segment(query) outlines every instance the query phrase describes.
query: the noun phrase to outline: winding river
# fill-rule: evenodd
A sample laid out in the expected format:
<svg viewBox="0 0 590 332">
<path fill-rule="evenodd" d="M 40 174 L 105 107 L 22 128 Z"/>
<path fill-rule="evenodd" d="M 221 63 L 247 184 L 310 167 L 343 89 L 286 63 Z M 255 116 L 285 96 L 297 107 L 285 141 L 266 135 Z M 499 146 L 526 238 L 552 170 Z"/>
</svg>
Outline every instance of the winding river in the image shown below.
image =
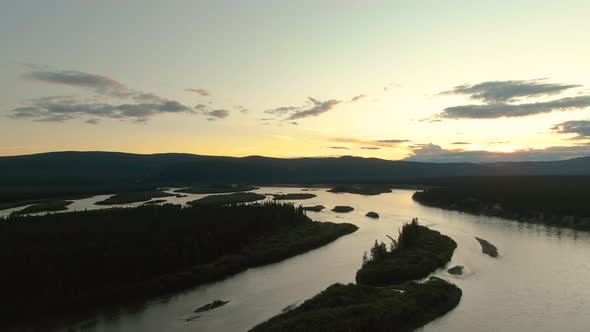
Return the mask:
<svg viewBox="0 0 590 332">
<path fill-rule="evenodd" d="M 396 236 L 401 224 L 417 216 L 421 223 L 452 237 L 459 245 L 449 266 L 465 265 L 465 275 L 452 277 L 443 268 L 434 274 L 456 284 L 464 291 L 460 305 L 448 314 L 423 327 L 420 331 L 581 331 L 587 331 L 590 324 L 590 233 L 523 223 L 497 218 L 478 216 L 422 206 L 411 199 L 413 191 L 399 190 L 376 196 L 363 196 L 351 194 L 333 194 L 321 189 L 275 188 L 259 188 L 258 193 L 312 192 L 318 197 L 297 202 L 306 205 L 322 204 L 328 208 L 322 212 L 307 212 L 313 220 L 354 223 L 360 227 L 358 231 L 323 247 L 278 263 L 248 270 L 222 281 L 193 288 L 177 294 L 139 305 L 128 305 L 79 317 L 31 329 L 49 331 L 97 331 L 106 332 L 141 331 L 145 332 L 224 331 L 244 331 L 280 312 L 285 307 L 304 301 L 332 284 L 353 282 L 355 273 L 360 266 L 363 252 L 370 248 L 375 239 L 387 241 L 385 234 Z M 216 299 L 229 300 L 228 304 L 191 320 L 193 309 Z M 483 254 L 475 236 L 488 240 L 498 248 L 501 258 L 495 259 Z M 102 196 L 76 201 L 69 209 L 88 209 L 97 208 L 93 203 L 106 197 Z M 355 208 L 353 212 L 340 214 L 329 211 L 334 205 L 349 205 Z M 205 195 L 190 195 L 184 198 L 168 198 L 169 202 L 182 203 Z M 376 220 L 364 217 L 369 210 L 380 214 L 380 219 Z"/>
</svg>

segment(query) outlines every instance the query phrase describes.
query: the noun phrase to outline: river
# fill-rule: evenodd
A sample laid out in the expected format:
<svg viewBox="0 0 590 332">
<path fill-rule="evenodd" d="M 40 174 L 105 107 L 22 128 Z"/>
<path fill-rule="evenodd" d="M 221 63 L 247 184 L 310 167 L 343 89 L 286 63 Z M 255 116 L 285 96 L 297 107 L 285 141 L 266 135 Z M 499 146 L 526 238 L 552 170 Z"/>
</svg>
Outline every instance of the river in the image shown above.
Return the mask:
<svg viewBox="0 0 590 332">
<path fill-rule="evenodd" d="M 461 302 L 453 311 L 423 327 L 420 331 L 454 332 L 461 331 L 587 331 L 590 324 L 590 233 L 523 223 L 497 218 L 473 215 L 423 206 L 413 201 L 409 190 L 395 190 L 391 193 L 374 196 L 329 193 L 324 189 L 272 188 L 255 190 L 260 193 L 310 192 L 316 194 L 316 198 L 296 202 L 306 205 L 321 204 L 329 208 L 321 212 L 308 212 L 308 216 L 317 221 L 348 222 L 360 226 L 358 231 L 323 247 L 278 263 L 251 269 L 219 282 L 199 286 L 174 295 L 161 298 L 139 305 L 127 305 L 62 321 L 51 327 L 46 325 L 32 329 L 48 331 L 94 331 L 107 332 L 140 331 L 144 332 L 225 331 L 244 331 L 277 314 L 287 306 L 304 301 L 335 282 L 346 283 L 353 282 L 355 273 L 361 264 L 363 252 L 369 249 L 376 239 L 387 241 L 386 234 L 396 237 L 401 225 L 416 216 L 420 223 L 450 236 L 459 244 L 449 266 L 465 265 L 465 275 L 458 277 L 448 274 L 444 268 L 434 274 L 458 285 L 463 291 Z M 228 304 L 190 321 L 193 309 L 216 299 L 229 300 Z M 501 258 L 495 259 L 483 254 L 475 236 L 488 240 L 498 248 Z M 108 195 L 76 201 L 69 209 L 85 209 L 98 208 L 92 204 Z M 353 212 L 340 214 L 329 211 L 334 205 L 349 205 L 355 208 Z M 182 203 L 205 195 L 190 195 L 184 198 L 168 198 L 170 202 Z M 380 219 L 376 220 L 364 217 L 369 210 L 380 214 Z"/>
</svg>

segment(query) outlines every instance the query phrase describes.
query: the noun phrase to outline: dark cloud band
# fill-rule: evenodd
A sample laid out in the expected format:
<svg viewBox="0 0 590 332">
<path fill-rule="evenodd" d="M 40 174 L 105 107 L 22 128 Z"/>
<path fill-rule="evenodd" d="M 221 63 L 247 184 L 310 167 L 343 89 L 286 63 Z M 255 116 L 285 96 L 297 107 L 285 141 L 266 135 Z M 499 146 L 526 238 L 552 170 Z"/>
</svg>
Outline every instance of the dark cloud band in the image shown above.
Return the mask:
<svg viewBox="0 0 590 332">
<path fill-rule="evenodd" d="M 582 85 L 551 83 L 546 83 L 542 80 L 521 80 L 499 81 L 490 81 L 472 85 L 460 85 L 448 91 L 441 92 L 440 95 L 469 95 L 471 99 L 478 100 L 488 103 L 499 103 L 512 101 L 519 98 L 528 97 L 533 97 L 557 94 L 569 89 L 580 87 Z"/>
</svg>

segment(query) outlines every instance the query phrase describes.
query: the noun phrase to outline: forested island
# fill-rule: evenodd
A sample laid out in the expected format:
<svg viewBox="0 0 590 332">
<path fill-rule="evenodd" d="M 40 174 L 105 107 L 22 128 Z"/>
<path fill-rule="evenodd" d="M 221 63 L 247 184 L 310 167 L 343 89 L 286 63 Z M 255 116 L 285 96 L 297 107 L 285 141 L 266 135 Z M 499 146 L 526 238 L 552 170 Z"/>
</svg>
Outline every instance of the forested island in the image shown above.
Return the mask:
<svg viewBox="0 0 590 332">
<path fill-rule="evenodd" d="M 559 226 L 582 230 L 590 230 L 590 194 L 588 190 L 590 186 L 590 177 L 579 177 L 557 176 L 555 177 L 467 177 L 434 179 L 425 182 L 435 187 L 414 193 L 413 199 L 424 205 L 482 215 L 495 216 L 532 223 L 539 223 L 554 226 Z"/>
<path fill-rule="evenodd" d="M 306 211 L 321 212 L 324 208 L 325 210 L 325 206 L 321 205 L 316 205 L 314 206 L 305 206 L 302 208 Z"/>
<path fill-rule="evenodd" d="M 391 192 L 390 186 L 386 185 L 380 185 L 375 184 L 371 185 L 342 185 L 331 188 L 328 192 L 335 193 L 348 193 L 364 195 L 378 195 L 383 193 L 387 193 Z"/>
<path fill-rule="evenodd" d="M 447 237 L 420 225 L 416 220 L 404 225 L 397 240 L 393 240 L 390 252 L 377 243 L 371 251 L 371 257 L 366 258 L 360 271 L 369 266 L 377 268 L 385 264 L 388 259 L 403 263 L 397 271 L 386 268 L 382 271 L 388 273 L 387 282 L 366 280 L 361 284 L 334 284 L 316 296 L 297 307 L 281 314 L 253 328 L 252 332 L 269 331 L 343 331 L 356 332 L 366 331 L 409 332 L 452 310 L 459 303 L 462 293 L 458 287 L 441 279 L 432 277 L 426 283 L 416 283 L 411 281 L 416 275 L 414 266 L 408 260 L 418 260 L 425 264 L 424 269 L 433 272 L 439 265 L 428 264 L 430 256 L 437 255 L 436 249 L 440 246 L 431 246 L 435 241 L 448 245 L 448 240 L 455 242 Z M 413 250 L 412 259 L 406 251 Z M 431 244 L 425 244 L 421 242 L 426 241 Z M 446 263 L 452 257 L 448 256 Z M 439 261 L 438 257 L 433 259 Z"/>
<path fill-rule="evenodd" d="M 457 245 L 453 239 L 419 224 L 417 219 L 413 219 L 412 222 L 403 226 L 397 240 L 391 239 L 390 249 L 384 242 L 380 243 L 376 241 L 369 256 L 365 255 L 363 266 L 357 271 L 356 278 L 357 283 L 381 286 L 399 283 L 404 281 L 424 278 L 433 271 L 442 267 L 449 262 Z"/>
<path fill-rule="evenodd" d="M 28 214 L 46 212 L 51 212 L 67 210 L 68 206 L 73 203 L 72 201 L 62 200 L 51 200 L 42 202 L 30 205 L 23 209 L 14 213 L 19 214 Z"/>
<path fill-rule="evenodd" d="M 8 326 L 29 320 L 31 316 L 58 315 L 62 313 L 95 308 L 104 305 L 126 303 L 220 279 L 248 268 L 278 261 L 324 245 L 357 229 L 355 225 L 314 222 L 305 215 L 303 209 L 289 204 L 267 202 L 263 204 L 222 206 L 216 205 L 201 205 L 185 208 L 178 205 L 148 205 L 135 208 L 121 208 L 31 216 L 10 216 L 0 222 L 0 290 L 2 297 L 0 306 L 1 326 Z"/>
<path fill-rule="evenodd" d="M 248 192 L 238 192 L 238 193 L 211 195 L 195 200 L 187 202 L 187 204 L 192 206 L 201 205 L 233 205 L 243 203 L 249 203 L 258 201 L 266 199 L 266 195 Z"/>
<path fill-rule="evenodd" d="M 196 186 L 179 189 L 175 191 L 180 193 L 201 194 L 215 194 L 222 193 L 243 192 L 250 191 L 258 189 L 257 187 L 240 185 L 202 185 L 200 186 Z"/>
<path fill-rule="evenodd" d="M 354 208 L 350 206 L 335 206 L 331 211 L 339 213 L 346 213 L 350 212 L 354 210 Z"/>
<path fill-rule="evenodd" d="M 286 194 L 279 194 L 273 195 L 273 199 L 276 200 L 297 200 L 310 199 L 315 197 L 318 195 L 307 193 L 290 193 Z"/>
<path fill-rule="evenodd" d="M 150 191 L 142 191 L 124 192 L 116 194 L 104 200 L 94 203 L 97 205 L 108 205 L 125 204 L 141 202 L 148 201 L 154 198 L 168 197 L 175 196 L 175 194 L 171 194 L 160 190 L 152 190 Z"/>
</svg>

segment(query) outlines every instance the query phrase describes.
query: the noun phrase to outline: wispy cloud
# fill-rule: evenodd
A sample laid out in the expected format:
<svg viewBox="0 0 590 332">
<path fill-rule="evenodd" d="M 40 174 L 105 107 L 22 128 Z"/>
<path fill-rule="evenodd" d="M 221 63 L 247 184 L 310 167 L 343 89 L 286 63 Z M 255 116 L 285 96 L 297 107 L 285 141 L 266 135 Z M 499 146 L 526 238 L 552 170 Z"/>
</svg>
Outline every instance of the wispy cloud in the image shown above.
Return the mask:
<svg viewBox="0 0 590 332">
<path fill-rule="evenodd" d="M 294 120 L 301 119 L 309 117 L 314 117 L 332 110 L 339 104 L 342 102 L 338 100 L 332 100 L 322 101 L 309 97 L 308 99 L 311 103 L 311 107 L 301 109 L 296 112 L 289 117 L 288 120 Z"/>
<path fill-rule="evenodd" d="M 468 145 L 472 144 L 469 142 L 465 142 L 460 141 L 456 142 L 452 142 L 451 144 L 456 145 Z"/>
<path fill-rule="evenodd" d="M 284 106 L 264 111 L 266 114 L 270 114 L 277 117 L 284 117 L 284 120 L 289 121 L 302 119 L 310 117 L 315 117 L 335 109 L 338 105 L 348 103 L 355 103 L 367 97 L 366 95 L 360 94 L 347 101 L 332 99 L 323 101 L 309 96 L 305 105 L 301 106 Z"/>
<path fill-rule="evenodd" d="M 455 106 L 447 108 L 437 116 L 442 118 L 453 119 L 488 119 L 517 117 L 521 117 L 538 114 L 549 113 L 557 111 L 563 111 L 583 109 L 590 107 L 590 95 L 586 96 L 568 97 L 560 99 L 544 102 L 516 104 L 508 104 L 502 103 L 496 104 L 474 105 Z"/>
<path fill-rule="evenodd" d="M 546 83 L 544 79 L 536 79 L 532 80 L 520 80 L 498 81 L 489 81 L 471 85 L 468 84 L 457 86 L 448 91 L 441 92 L 440 95 L 469 95 L 470 99 L 479 100 L 488 103 L 498 103 L 514 101 L 519 98 L 528 97 L 533 97 L 557 94 L 569 89 L 581 87 L 581 85 L 572 84 Z"/>
<path fill-rule="evenodd" d="M 201 88 L 196 89 L 190 88 L 186 88 L 185 91 L 192 92 L 199 94 L 201 96 L 211 96 L 211 92 L 207 89 Z"/>
<path fill-rule="evenodd" d="M 349 102 L 352 103 L 356 102 L 367 97 L 367 96 L 363 94 L 359 94 L 361 95 L 358 95 L 352 98 Z"/>
<path fill-rule="evenodd" d="M 350 148 L 343 146 L 331 146 L 327 148 L 330 148 L 328 149 L 343 150 L 350 150 Z"/>
<path fill-rule="evenodd" d="M 586 139 L 590 139 L 590 120 L 578 120 L 576 121 L 567 121 L 556 125 L 551 128 L 554 131 L 560 134 L 573 134 L 575 135 L 572 139 L 582 140 Z"/>
<path fill-rule="evenodd" d="M 434 162 L 491 162 L 514 161 L 542 161 L 561 160 L 579 157 L 590 156 L 590 145 L 564 146 L 556 146 L 538 149 L 532 148 L 517 150 L 513 152 L 499 152 L 480 150 L 445 149 L 438 145 L 432 144 L 420 144 L 412 147 L 411 154 L 405 160 L 411 161 Z"/>
<path fill-rule="evenodd" d="M 35 70 L 23 75 L 23 78 L 31 81 L 49 84 L 55 84 L 84 89 L 94 93 L 94 97 L 86 98 L 71 96 L 53 96 L 31 99 L 28 106 L 13 108 L 8 116 L 15 119 L 30 119 L 34 121 L 51 122 L 59 122 L 79 118 L 89 118 L 85 121 L 90 124 L 99 124 L 99 118 L 130 119 L 136 122 L 144 122 L 155 115 L 169 113 L 195 113 L 192 109 L 177 101 L 164 98 L 151 93 L 131 89 L 121 82 L 107 76 L 71 70 Z"/>
<path fill-rule="evenodd" d="M 573 84 L 547 83 L 542 78 L 541 80 L 515 81 L 495 81 L 485 82 L 473 85 L 464 85 L 458 86 L 449 91 L 441 92 L 440 95 L 467 95 L 472 99 L 484 102 L 484 104 L 475 104 L 447 107 L 439 114 L 424 121 L 432 122 L 442 119 L 488 119 L 522 117 L 539 114 L 582 109 L 590 107 L 590 95 L 582 95 L 567 97 L 546 101 L 513 103 L 522 98 L 531 98 L 558 94 L 574 88 L 582 87 L 581 85 Z"/>
<path fill-rule="evenodd" d="M 81 117 L 91 117 L 90 123 L 97 123 L 97 118 L 131 119 L 140 122 L 146 121 L 151 117 L 158 114 L 171 113 L 192 113 L 191 109 L 176 101 L 168 100 L 163 100 L 152 103 L 123 104 L 91 103 L 82 102 L 75 98 L 67 97 L 51 97 L 32 100 L 31 106 L 21 107 L 13 109 L 9 116 L 16 119 L 30 119 L 35 121 L 50 122 L 60 122 Z"/>
<path fill-rule="evenodd" d="M 330 137 L 329 141 L 334 142 L 355 144 L 356 145 L 362 145 L 366 147 L 397 147 L 405 143 L 411 142 L 410 140 L 404 139 L 392 139 L 370 140 L 364 140 L 355 138 L 339 137 L 331 138 Z"/>
<path fill-rule="evenodd" d="M 194 108 L 198 113 L 210 117 L 206 120 L 213 121 L 226 118 L 230 115 L 230 111 L 226 109 L 212 109 L 207 105 L 203 104 L 199 104 L 194 107 Z"/>
<path fill-rule="evenodd" d="M 235 105 L 234 108 L 235 109 L 241 113 L 248 113 L 249 110 L 245 107 L 241 105 Z"/>
<path fill-rule="evenodd" d="M 22 75 L 23 78 L 29 80 L 38 82 L 90 89 L 96 93 L 102 95 L 127 98 L 133 96 L 136 92 L 130 90 L 127 86 L 109 77 L 100 75 L 71 70 L 46 70 L 44 71 L 33 71 Z"/>
</svg>

